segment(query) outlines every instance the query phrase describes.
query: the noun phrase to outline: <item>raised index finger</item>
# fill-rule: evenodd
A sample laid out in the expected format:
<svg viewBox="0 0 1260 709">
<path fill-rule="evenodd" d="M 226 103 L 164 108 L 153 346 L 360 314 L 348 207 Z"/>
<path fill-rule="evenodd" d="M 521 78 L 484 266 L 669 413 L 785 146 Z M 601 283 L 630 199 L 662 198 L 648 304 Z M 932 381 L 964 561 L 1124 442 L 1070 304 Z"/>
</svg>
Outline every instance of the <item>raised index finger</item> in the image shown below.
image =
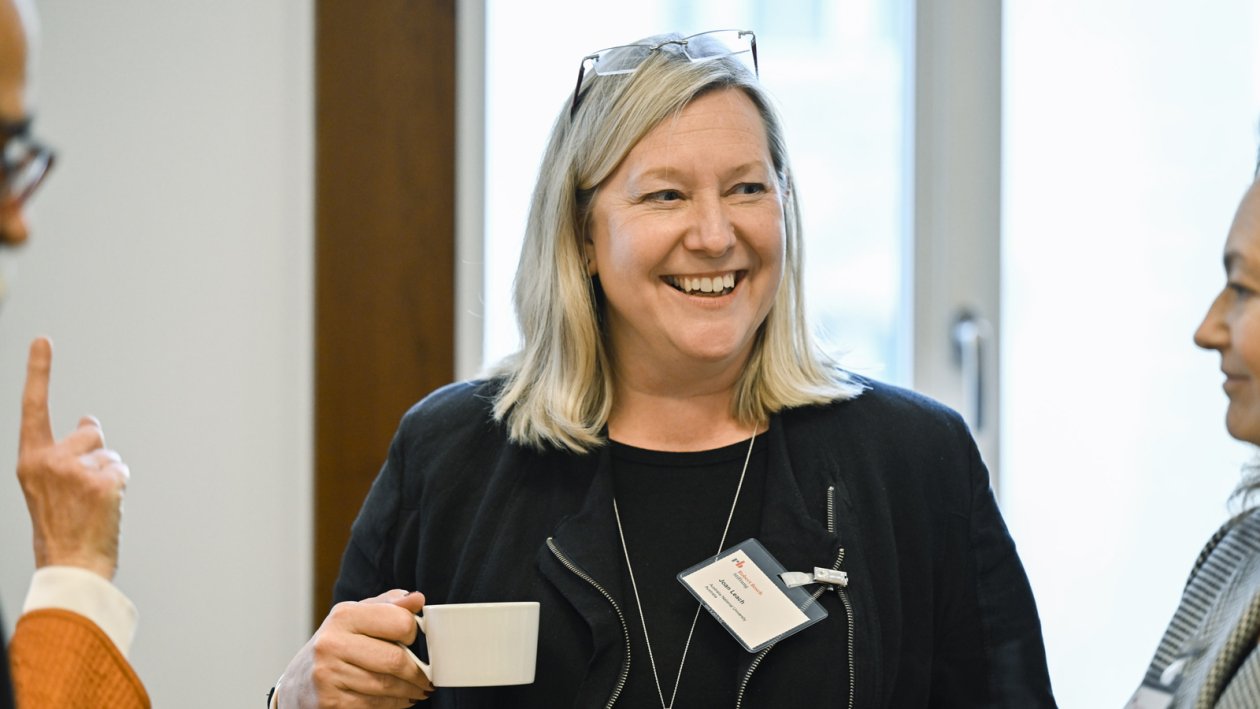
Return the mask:
<svg viewBox="0 0 1260 709">
<path fill-rule="evenodd" d="M 28 366 L 22 405 L 22 421 L 20 433 L 20 448 L 49 445 L 54 441 L 48 409 L 48 393 L 52 353 L 50 341 L 44 337 L 39 337 L 32 342 L 28 358 Z"/>
</svg>

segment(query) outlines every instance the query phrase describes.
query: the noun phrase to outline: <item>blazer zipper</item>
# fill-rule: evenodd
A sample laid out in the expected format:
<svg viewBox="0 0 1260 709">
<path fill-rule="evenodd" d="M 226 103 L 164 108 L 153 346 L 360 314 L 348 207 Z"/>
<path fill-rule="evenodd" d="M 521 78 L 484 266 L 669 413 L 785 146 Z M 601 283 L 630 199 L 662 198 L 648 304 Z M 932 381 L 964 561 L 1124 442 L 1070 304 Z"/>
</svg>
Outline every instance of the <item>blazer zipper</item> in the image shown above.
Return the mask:
<svg viewBox="0 0 1260 709">
<path fill-rule="evenodd" d="M 624 615 L 612 596 L 596 581 L 565 556 L 554 542 L 554 538 L 549 537 L 546 542 L 550 551 L 564 567 L 598 591 L 610 604 L 616 613 L 622 628 L 625 645 L 625 658 L 620 675 L 604 709 L 611 709 L 619 697 L 625 686 L 630 668 L 630 636 Z"/>
<path fill-rule="evenodd" d="M 847 614 L 847 638 L 849 677 L 848 709 L 853 709 L 855 700 L 854 679 L 854 617 L 851 603 L 846 589 L 841 588 L 837 590 Z M 735 708 L 740 709 L 746 689 L 752 675 L 775 645 L 771 645 L 763 649 L 754 659 L 741 681 L 736 698 Z M 828 531 L 835 535 L 834 486 L 828 486 L 826 510 Z M 842 546 L 831 569 L 839 570 L 846 552 Z M 813 592 L 809 603 L 815 602 L 826 589 L 820 588 Z"/>
<path fill-rule="evenodd" d="M 836 589 L 848 616 L 847 629 L 847 642 L 849 673 L 849 686 L 848 709 L 853 709 L 855 702 L 855 636 L 854 625 L 855 621 L 851 601 L 846 587 L 845 588 Z M 834 502 L 835 486 L 829 486 L 827 493 L 827 524 L 829 533 L 836 534 L 835 506 Z M 841 547 L 833 570 L 838 570 L 844 558 L 845 550 Z"/>
</svg>

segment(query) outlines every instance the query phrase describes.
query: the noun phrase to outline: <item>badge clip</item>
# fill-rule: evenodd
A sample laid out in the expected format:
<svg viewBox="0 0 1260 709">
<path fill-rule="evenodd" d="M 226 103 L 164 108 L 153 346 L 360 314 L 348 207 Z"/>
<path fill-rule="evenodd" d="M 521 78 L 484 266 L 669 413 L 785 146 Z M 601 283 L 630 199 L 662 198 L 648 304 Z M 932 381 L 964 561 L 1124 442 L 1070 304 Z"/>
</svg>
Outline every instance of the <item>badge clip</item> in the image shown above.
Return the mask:
<svg viewBox="0 0 1260 709">
<path fill-rule="evenodd" d="M 815 567 L 812 575 L 805 572 L 782 572 L 780 577 L 787 587 L 792 588 L 812 584 L 823 584 L 835 589 L 846 588 L 848 584 L 848 576 L 846 572 L 819 567 Z"/>
</svg>

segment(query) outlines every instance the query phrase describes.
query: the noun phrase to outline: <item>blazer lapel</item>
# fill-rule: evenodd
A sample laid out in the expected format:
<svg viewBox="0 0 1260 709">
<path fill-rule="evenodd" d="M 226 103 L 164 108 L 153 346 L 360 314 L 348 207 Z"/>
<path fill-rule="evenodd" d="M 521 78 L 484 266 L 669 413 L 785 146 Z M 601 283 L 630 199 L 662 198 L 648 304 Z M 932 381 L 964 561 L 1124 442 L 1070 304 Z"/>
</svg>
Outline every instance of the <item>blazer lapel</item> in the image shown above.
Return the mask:
<svg viewBox="0 0 1260 709">
<path fill-rule="evenodd" d="M 589 626 L 593 644 L 592 663 L 583 695 L 599 694 L 605 687 L 611 691 L 629 658 L 618 551 L 620 546 L 612 516 L 613 489 L 610 453 L 606 445 L 600 451 L 590 472 L 593 478 L 579 513 L 559 522 L 552 537 L 538 550 L 537 563 L 540 572 L 557 590 Z"/>
</svg>

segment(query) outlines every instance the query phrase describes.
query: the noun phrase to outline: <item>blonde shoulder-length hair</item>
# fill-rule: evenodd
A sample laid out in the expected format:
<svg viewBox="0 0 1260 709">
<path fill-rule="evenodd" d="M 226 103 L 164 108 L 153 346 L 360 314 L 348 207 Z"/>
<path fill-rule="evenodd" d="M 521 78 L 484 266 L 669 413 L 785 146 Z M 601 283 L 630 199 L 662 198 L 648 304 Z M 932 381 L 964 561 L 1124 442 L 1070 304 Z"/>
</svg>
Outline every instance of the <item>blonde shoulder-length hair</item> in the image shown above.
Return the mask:
<svg viewBox="0 0 1260 709">
<path fill-rule="evenodd" d="M 495 420 L 506 421 L 512 441 L 536 448 L 555 446 L 583 453 L 601 445 L 614 394 L 613 372 L 601 323 L 602 292 L 587 272 L 583 245 L 594 194 L 643 136 L 703 93 L 724 88 L 739 88 L 756 104 L 765 124 L 771 157 L 784 193 L 785 251 L 784 276 L 734 393 L 731 413 L 741 424 L 757 425 L 779 410 L 855 397 L 863 389 L 817 347 L 807 328 L 803 305 L 800 215 L 791 175 L 781 121 L 754 74 L 733 57 L 694 62 L 667 46 L 652 53 L 631 75 L 589 76 L 578 89 L 579 106 L 572 116 L 568 100 L 556 120 L 535 187 L 514 286 L 514 304 L 523 339 L 522 349 L 496 366 L 495 375 L 504 378 L 494 403 Z M 644 39 L 640 44 L 656 44 L 678 36 L 672 35 Z"/>
</svg>

